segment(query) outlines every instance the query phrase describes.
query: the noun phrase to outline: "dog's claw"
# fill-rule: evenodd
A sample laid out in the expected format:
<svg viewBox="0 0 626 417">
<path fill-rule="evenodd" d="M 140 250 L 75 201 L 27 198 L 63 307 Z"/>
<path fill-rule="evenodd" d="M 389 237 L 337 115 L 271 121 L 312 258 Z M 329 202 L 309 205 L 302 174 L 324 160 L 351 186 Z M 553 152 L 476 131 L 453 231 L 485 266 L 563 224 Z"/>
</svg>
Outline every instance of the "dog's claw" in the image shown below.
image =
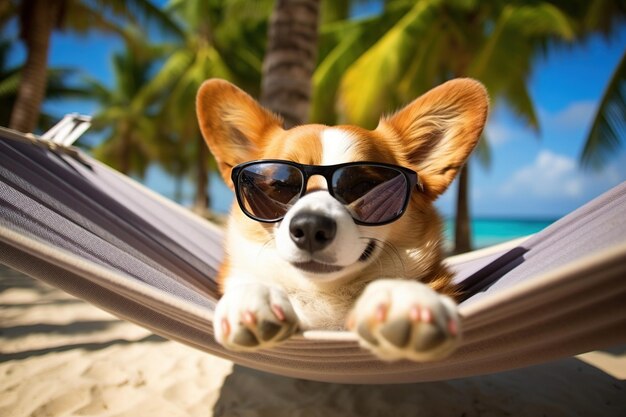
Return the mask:
<svg viewBox="0 0 626 417">
<path fill-rule="evenodd" d="M 225 318 L 221 320 L 221 326 L 222 334 L 225 336 L 223 337 L 228 337 L 230 334 L 230 326 L 227 319 L 225 319 Z"/>
<path fill-rule="evenodd" d="M 388 306 L 385 304 L 383 304 L 382 303 L 377 306 L 375 314 L 375 320 L 379 323 L 384 323 L 386 319 Z"/>
<path fill-rule="evenodd" d="M 274 314 L 278 319 L 278 320 L 282 322 L 286 320 L 286 318 L 285 314 L 283 310 L 279 305 L 273 304 L 272 304 L 271 308 Z"/>
<path fill-rule="evenodd" d="M 456 336 L 458 333 L 458 325 L 456 321 L 452 319 L 448 321 L 448 326 L 447 324 L 448 330 L 448 331 L 451 335 Z"/>
<path fill-rule="evenodd" d="M 254 313 L 250 311 L 246 311 L 243 315 L 243 322 L 247 325 L 251 327 L 257 326 L 256 325 L 256 317 Z"/>
</svg>

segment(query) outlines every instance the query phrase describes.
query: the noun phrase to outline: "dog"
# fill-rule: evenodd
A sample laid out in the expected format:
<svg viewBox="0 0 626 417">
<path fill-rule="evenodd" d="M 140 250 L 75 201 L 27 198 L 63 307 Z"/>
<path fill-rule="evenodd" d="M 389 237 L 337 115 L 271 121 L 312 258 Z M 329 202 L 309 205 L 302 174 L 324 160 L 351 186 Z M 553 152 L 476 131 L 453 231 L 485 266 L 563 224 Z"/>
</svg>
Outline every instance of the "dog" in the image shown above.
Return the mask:
<svg viewBox="0 0 626 417">
<path fill-rule="evenodd" d="M 382 118 L 374 131 L 347 125 L 331 127 L 309 123 L 284 130 L 281 118 L 260 106 L 251 96 L 224 80 L 206 80 L 198 92 L 196 106 L 200 129 L 222 176 L 237 197 L 228 219 L 225 242 L 226 254 L 217 278 L 223 295 L 217 304 L 213 322 L 216 341 L 234 351 L 253 351 L 273 347 L 299 331 L 310 329 L 349 329 L 357 334 L 360 344 L 382 359 L 425 361 L 441 358 L 453 351 L 461 339 L 460 319 L 455 300 L 458 295 L 450 272 L 442 262 L 442 222 L 432 202 L 445 191 L 478 142 L 488 114 L 488 94 L 480 82 L 470 79 L 454 79 L 434 88 L 390 116 Z"/>
</svg>

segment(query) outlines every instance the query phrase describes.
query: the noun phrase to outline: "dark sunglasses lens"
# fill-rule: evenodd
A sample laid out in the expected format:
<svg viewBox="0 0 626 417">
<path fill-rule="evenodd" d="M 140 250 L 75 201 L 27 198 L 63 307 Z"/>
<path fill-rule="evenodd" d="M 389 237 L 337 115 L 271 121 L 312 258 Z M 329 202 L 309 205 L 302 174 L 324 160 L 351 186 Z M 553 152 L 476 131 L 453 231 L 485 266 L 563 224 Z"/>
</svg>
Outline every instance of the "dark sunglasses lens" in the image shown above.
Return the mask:
<svg viewBox="0 0 626 417">
<path fill-rule="evenodd" d="M 400 171 L 393 168 L 373 165 L 358 165 L 344 167 L 335 171 L 332 180 L 333 193 L 338 200 L 346 206 L 356 220 L 366 223 L 373 224 L 389 222 L 401 215 L 408 195 L 407 189 L 408 185 L 406 178 Z"/>
<path fill-rule="evenodd" d="M 274 163 L 259 163 L 247 166 L 238 175 L 236 188 L 242 207 L 249 215 L 262 220 L 271 221 L 281 219 L 298 198 L 301 192 L 303 184 L 303 175 L 296 167 L 286 164 Z"/>
</svg>

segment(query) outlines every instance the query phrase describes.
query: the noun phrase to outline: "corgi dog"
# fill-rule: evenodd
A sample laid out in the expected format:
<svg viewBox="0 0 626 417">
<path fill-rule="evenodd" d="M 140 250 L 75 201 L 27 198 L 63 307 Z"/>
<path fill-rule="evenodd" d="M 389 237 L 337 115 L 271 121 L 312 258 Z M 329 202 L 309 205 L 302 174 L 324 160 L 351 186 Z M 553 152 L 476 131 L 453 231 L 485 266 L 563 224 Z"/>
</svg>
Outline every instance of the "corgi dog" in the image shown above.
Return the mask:
<svg viewBox="0 0 626 417">
<path fill-rule="evenodd" d="M 236 196 L 226 227 L 226 254 L 217 278 L 223 294 L 216 307 L 213 324 L 217 342 L 234 351 L 252 351 L 272 347 L 299 331 L 310 329 L 348 329 L 357 334 L 360 344 L 384 360 L 406 359 L 426 362 L 449 354 L 458 345 L 462 330 L 455 300 L 457 294 L 450 271 L 442 264 L 442 223 L 432 202 L 445 191 L 479 140 L 488 112 L 488 96 L 482 84 L 472 79 L 454 79 L 434 88 L 389 117 L 383 117 L 374 131 L 347 125 L 333 127 L 311 124 L 284 129 L 280 117 L 261 107 L 252 97 L 226 81 L 214 79 L 206 81 L 198 91 L 196 106 L 201 131 L 223 177 Z"/>
</svg>

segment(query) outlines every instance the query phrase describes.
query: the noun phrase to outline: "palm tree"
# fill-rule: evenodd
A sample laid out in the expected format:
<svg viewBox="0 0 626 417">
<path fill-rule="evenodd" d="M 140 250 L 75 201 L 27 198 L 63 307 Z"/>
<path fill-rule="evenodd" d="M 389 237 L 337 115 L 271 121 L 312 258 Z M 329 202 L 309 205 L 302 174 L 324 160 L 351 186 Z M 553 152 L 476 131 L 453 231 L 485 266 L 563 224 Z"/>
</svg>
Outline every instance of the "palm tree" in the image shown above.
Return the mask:
<svg viewBox="0 0 626 417">
<path fill-rule="evenodd" d="M 139 17 L 154 20 L 164 30 L 175 32 L 175 28 L 163 13 L 148 0 L 96 0 L 92 1 L 82 0 L 13 0 L 9 6 L 6 1 L 0 13 L 0 18 L 5 21 L 9 12 L 16 13 L 19 21 L 20 36 L 26 47 L 26 61 L 21 75 L 16 102 L 11 115 L 10 128 L 22 131 L 32 131 L 36 123 L 47 83 L 47 65 L 48 53 L 52 32 L 56 29 L 68 29 L 81 32 L 96 29 L 123 34 L 121 23 L 136 21 Z"/>
<path fill-rule="evenodd" d="M 317 55 L 317 42 L 320 6 L 320 0 L 276 0 L 269 27 L 268 36 L 268 44 L 264 59 L 261 95 L 260 103 L 284 118 L 285 128 L 304 123 L 308 120 L 311 94 L 311 83 Z"/>
<path fill-rule="evenodd" d="M 609 157 L 615 154 L 618 148 L 622 145 L 626 136 L 626 53 L 624 53 L 606 88 L 593 121 L 580 158 L 583 166 L 599 169 L 605 164 Z"/>
<path fill-rule="evenodd" d="M 142 93 L 149 81 L 162 51 L 160 47 L 146 45 L 138 50 L 128 48 L 124 51 L 113 56 L 114 86 L 110 88 L 96 80 L 90 79 L 86 80 L 89 92 L 101 107 L 92 120 L 92 130 L 106 132 L 103 141 L 93 149 L 94 156 L 125 174 L 134 174 L 143 177 L 148 166 L 153 162 L 159 161 L 165 140 L 157 126 L 157 113 L 154 106 L 144 100 Z"/>
<path fill-rule="evenodd" d="M 626 14 L 626 2 L 554 0 L 527 2 L 520 1 L 464 2 L 444 0 L 423 0 L 416 2 L 388 0 L 381 15 L 357 22 L 339 22 L 336 36 L 331 28 L 326 36 L 322 33 L 321 62 L 315 74 L 313 120 L 351 122 L 372 127 L 380 114 L 391 110 L 450 77 L 469 76 L 480 79 L 488 88 L 494 102 L 502 102 L 538 133 L 540 127 L 532 100 L 528 92 L 527 83 L 535 56 L 541 53 L 548 53 L 553 45 L 574 40 L 599 32 L 609 36 Z M 460 173 L 457 201 L 456 232 L 456 253 L 471 249 L 470 238 L 467 184 L 468 170 L 467 164 Z M 488 166 L 491 156 L 488 142 L 482 137 L 476 155 L 479 162 Z"/>
<path fill-rule="evenodd" d="M 159 115 L 160 128 L 171 140 L 170 146 L 177 151 L 170 154 L 169 160 L 163 161 L 165 168 L 178 177 L 184 167 L 195 166 L 195 179 L 196 195 L 193 210 L 204 213 L 209 205 L 208 190 L 209 169 L 214 166 L 197 124 L 195 112 L 195 95 L 202 82 L 209 78 L 216 77 L 231 80 L 252 93 L 257 93 L 260 80 L 262 51 L 265 47 L 264 37 L 270 6 L 268 1 L 250 3 L 242 0 L 177 0 L 168 5 L 167 12 L 172 14 L 183 36 L 181 42 L 175 45 L 172 52 L 142 94 L 142 99 L 149 102 L 160 99 L 164 102 Z"/>
<path fill-rule="evenodd" d="M 23 66 L 19 65 L 10 66 L 7 58 L 13 43 L 10 39 L 0 40 L 0 126 L 8 126 L 10 121 L 11 114 L 11 110 L 16 100 L 20 77 Z M 75 70 L 60 68 L 48 68 L 48 82 L 45 94 L 45 99 L 88 98 L 88 93 L 83 87 L 72 85 L 68 80 L 76 74 Z M 37 121 L 36 128 L 41 131 L 44 131 L 51 127 L 60 116 L 47 113 L 41 112 Z"/>
<path fill-rule="evenodd" d="M 539 126 L 534 106 L 527 87 L 532 61 L 538 51 L 545 50 L 548 40 L 572 40 L 575 35 L 573 23 L 565 13 L 549 2 L 461 2 L 438 0 L 425 0 L 418 2 L 386 1 L 386 8 L 382 16 L 387 19 L 383 35 L 369 46 L 356 37 L 344 36 L 320 64 L 318 71 L 322 69 L 333 78 L 337 70 L 333 67 L 342 67 L 346 72 L 339 82 L 336 111 L 340 121 L 373 127 L 381 113 L 388 112 L 449 78 L 461 76 L 469 76 L 479 79 L 486 85 L 492 96 L 492 101 L 501 101 L 537 131 Z M 460 171 L 457 205 L 455 252 L 462 252 L 471 249 L 467 189 L 468 165 Z M 489 161 L 487 142 L 483 139 L 479 147 L 483 161 Z M 377 18 L 364 21 L 364 25 L 379 27 L 383 23 Z M 316 78 L 319 84 L 330 83 L 323 74 Z M 335 52 L 344 49 L 345 54 Z"/>
<path fill-rule="evenodd" d="M 351 19 L 346 16 L 342 19 L 336 19 L 325 22 L 320 26 L 318 64 L 313 75 L 313 88 L 310 119 L 316 122 L 331 125 L 346 121 L 336 107 L 339 85 L 344 74 L 352 64 L 380 39 L 407 10 L 403 7 L 389 7 L 378 15 L 358 20 Z M 322 5 L 327 5 L 331 1 L 324 1 Z M 325 15 L 321 14 L 323 21 Z"/>
<path fill-rule="evenodd" d="M 624 145 L 626 134 L 626 51 L 625 51 L 611 77 L 600 100 L 599 106 L 586 139 L 580 159 L 581 164 L 585 167 L 595 169 L 600 169 L 619 147 Z M 578 19 L 581 23 L 579 33 L 583 39 L 591 34 L 600 33 L 609 39 L 617 26 L 624 24 L 626 13 L 626 1 L 609 2 L 596 0 L 589 3 L 586 10 L 578 15 Z"/>
</svg>

